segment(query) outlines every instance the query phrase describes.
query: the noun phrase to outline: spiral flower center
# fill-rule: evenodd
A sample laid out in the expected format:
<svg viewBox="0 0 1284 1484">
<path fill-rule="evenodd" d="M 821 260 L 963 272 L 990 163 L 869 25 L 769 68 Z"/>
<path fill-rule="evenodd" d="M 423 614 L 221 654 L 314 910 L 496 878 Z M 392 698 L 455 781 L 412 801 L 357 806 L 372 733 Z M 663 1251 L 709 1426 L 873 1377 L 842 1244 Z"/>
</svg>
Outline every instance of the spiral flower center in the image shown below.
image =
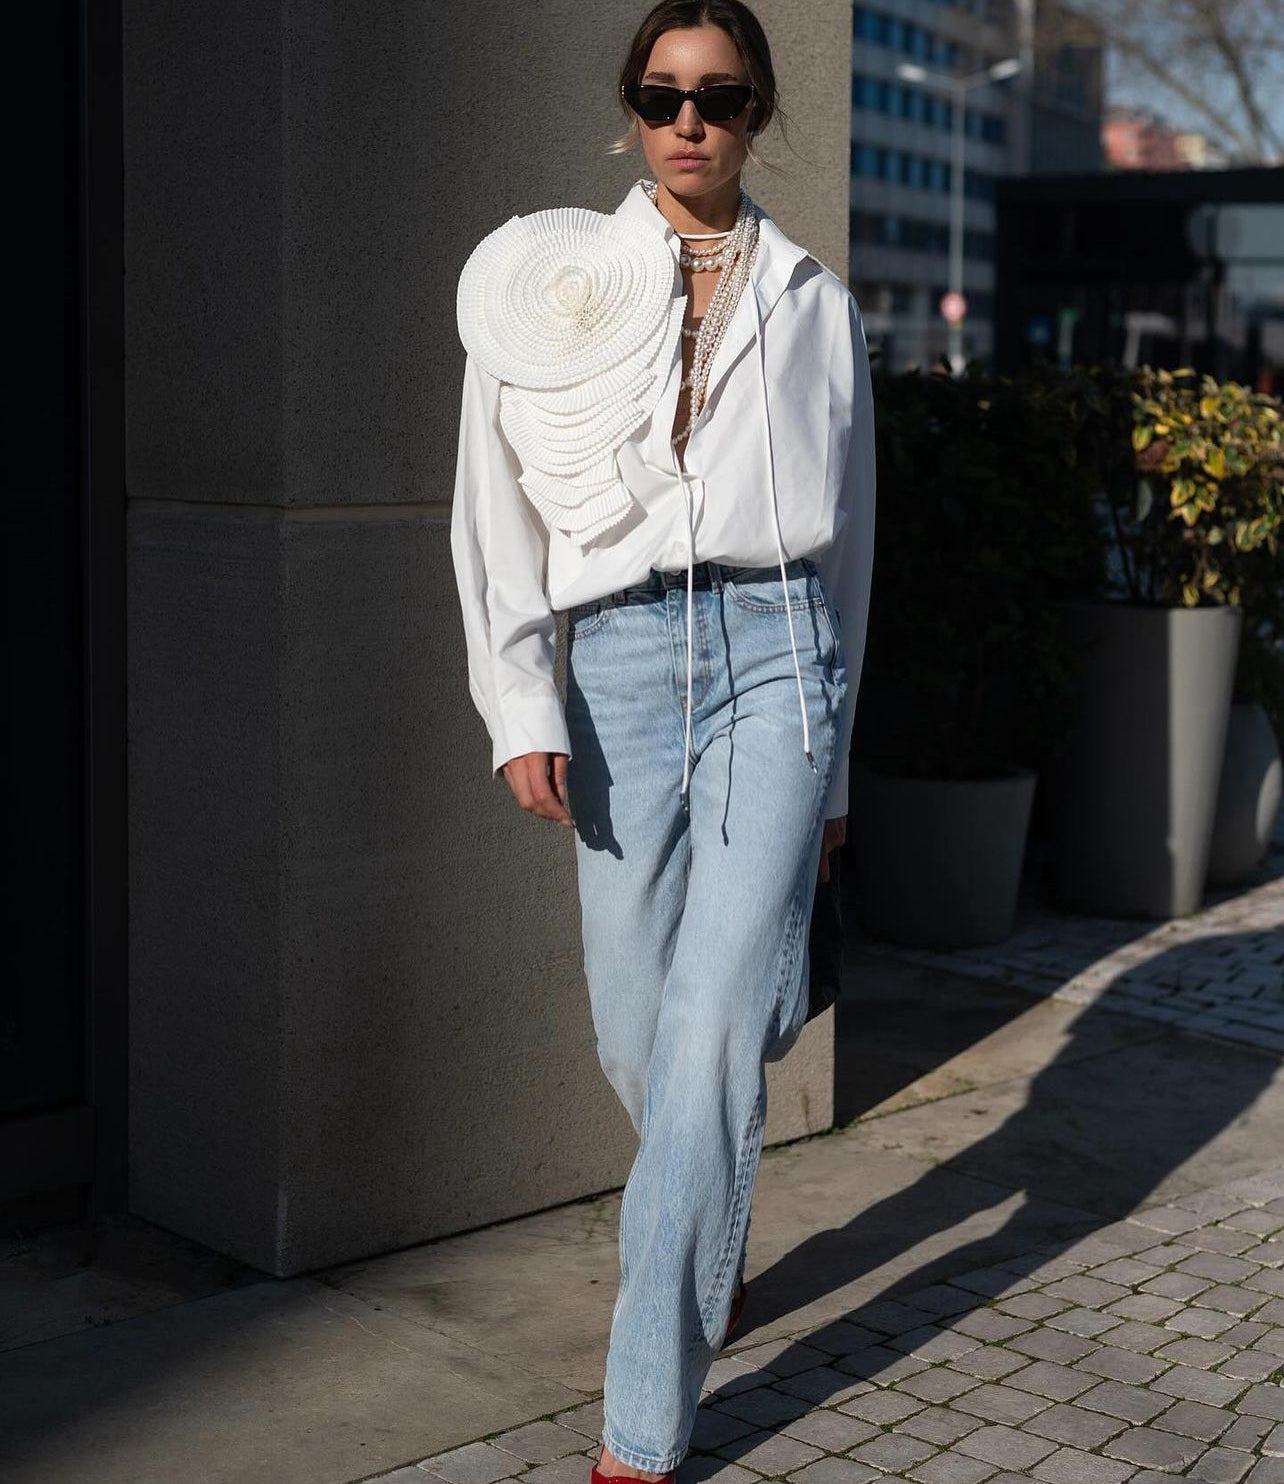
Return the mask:
<svg viewBox="0 0 1284 1484">
<path fill-rule="evenodd" d="M 549 284 L 548 295 L 551 306 L 560 314 L 570 316 L 582 311 L 587 305 L 593 292 L 592 276 L 581 266 L 573 265 L 562 268 Z"/>
</svg>

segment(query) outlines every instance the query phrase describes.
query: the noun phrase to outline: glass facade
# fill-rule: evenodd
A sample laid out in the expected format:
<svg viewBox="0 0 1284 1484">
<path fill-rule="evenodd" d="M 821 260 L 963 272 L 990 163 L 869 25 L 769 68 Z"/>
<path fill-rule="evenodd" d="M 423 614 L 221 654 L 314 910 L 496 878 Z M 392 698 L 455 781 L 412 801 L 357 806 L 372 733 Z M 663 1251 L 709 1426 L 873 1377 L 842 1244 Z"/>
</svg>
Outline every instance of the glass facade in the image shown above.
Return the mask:
<svg viewBox="0 0 1284 1484">
<path fill-rule="evenodd" d="M 1073 176 L 1001 181 L 998 199 L 998 359 L 1005 372 L 1040 357 L 1089 364 L 1187 366 L 1279 395 L 1284 389 L 1284 167 L 1254 169 Z"/>
<path fill-rule="evenodd" d="M 926 191 L 948 194 L 952 184 L 952 164 L 942 157 L 921 155 L 907 150 L 861 142 L 853 142 L 851 149 L 850 171 L 852 176 L 893 182 Z M 964 195 L 979 200 L 993 201 L 995 176 L 989 172 L 965 168 L 964 181 Z"/>
<path fill-rule="evenodd" d="M 915 251 L 943 255 L 949 251 L 949 222 L 892 213 L 854 209 L 850 214 L 851 239 L 854 245 L 863 243 L 898 247 Z M 963 236 L 964 254 L 967 258 L 992 261 L 995 253 L 995 234 L 979 229 L 965 228 Z"/>
<path fill-rule="evenodd" d="M 946 131 L 953 130 L 953 103 L 940 93 L 924 87 L 854 71 L 852 81 L 852 104 L 854 112 L 866 111 Z M 998 146 L 1005 145 L 1008 137 L 1007 120 L 1002 114 L 969 106 L 964 110 L 964 132 L 966 137 Z"/>
<path fill-rule="evenodd" d="M 963 198 L 963 288 L 968 310 L 960 332 L 964 360 L 994 358 L 997 261 L 995 214 L 1000 186 L 1011 176 L 1101 170 L 1102 28 L 1077 10 L 1072 0 L 1031 0 L 1027 9 L 1011 0 L 877 0 L 852 7 L 852 41 L 849 277 L 865 314 L 870 346 L 893 369 L 935 364 L 954 342 L 938 308 L 950 267 L 950 230 L 956 187 Z M 1005 81 L 986 78 L 987 68 L 1014 57 L 1022 67 Z M 956 148 L 963 157 L 963 178 L 956 181 Z M 969 86 L 961 97 L 954 83 L 965 77 Z"/>
<path fill-rule="evenodd" d="M 954 194 L 962 193 L 963 286 L 969 307 L 962 338 L 965 357 L 989 356 L 993 337 L 994 208 L 997 179 L 1012 168 L 1014 90 L 999 82 L 975 86 L 960 100 L 947 80 L 976 72 L 1013 53 L 1012 7 L 1004 0 L 886 0 L 879 5 L 856 4 L 852 10 L 852 139 L 850 159 L 850 277 L 862 308 L 872 352 L 897 369 L 934 363 L 948 348 L 949 329 L 939 312 L 943 281 L 948 278 Z M 920 79 L 899 75 L 908 64 L 925 70 Z M 955 151 L 960 143 L 963 161 L 960 181 Z"/>
</svg>

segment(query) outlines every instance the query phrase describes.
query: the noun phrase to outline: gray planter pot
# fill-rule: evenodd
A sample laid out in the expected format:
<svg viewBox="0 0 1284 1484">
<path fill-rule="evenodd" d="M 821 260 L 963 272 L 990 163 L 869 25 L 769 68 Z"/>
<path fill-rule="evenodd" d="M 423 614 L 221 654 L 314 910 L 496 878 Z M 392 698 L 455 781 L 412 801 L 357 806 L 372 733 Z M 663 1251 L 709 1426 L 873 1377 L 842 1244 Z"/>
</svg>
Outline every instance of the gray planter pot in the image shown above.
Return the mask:
<svg viewBox="0 0 1284 1484">
<path fill-rule="evenodd" d="M 853 914 L 870 936 L 908 945 L 949 949 L 995 943 L 1011 936 L 1036 774 L 1014 766 L 1005 777 L 963 781 L 902 778 L 878 773 L 874 763 L 851 759 L 851 820 L 856 829 L 847 864 L 854 878 Z"/>
<path fill-rule="evenodd" d="M 1249 876 L 1262 861 L 1271 840 L 1284 786 L 1284 772 L 1279 745 L 1265 710 L 1259 703 L 1236 703 L 1230 707 L 1228 731 L 1218 791 L 1206 883 L 1215 886 L 1234 886 Z"/>
<path fill-rule="evenodd" d="M 1048 888 L 1056 903 L 1067 910 L 1122 917 L 1171 918 L 1198 910 L 1203 897 L 1242 618 L 1241 610 L 1229 607 L 1190 609 L 1107 601 L 1076 601 L 1056 605 L 1076 644 L 1078 689 L 1074 721 L 1064 754 L 1044 768 L 1049 829 Z"/>
</svg>

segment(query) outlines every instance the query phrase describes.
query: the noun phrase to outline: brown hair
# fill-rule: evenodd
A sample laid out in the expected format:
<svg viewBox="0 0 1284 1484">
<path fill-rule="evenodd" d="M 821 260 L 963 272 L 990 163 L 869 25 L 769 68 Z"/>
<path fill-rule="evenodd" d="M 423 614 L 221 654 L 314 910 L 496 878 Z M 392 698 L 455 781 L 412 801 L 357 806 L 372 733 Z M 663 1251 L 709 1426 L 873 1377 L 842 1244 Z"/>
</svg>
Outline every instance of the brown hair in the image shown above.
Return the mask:
<svg viewBox="0 0 1284 1484">
<path fill-rule="evenodd" d="M 763 165 L 752 152 L 752 142 L 777 115 L 783 120 L 769 45 L 760 22 L 744 0 L 660 0 L 644 18 L 632 40 L 619 75 L 618 89 L 640 82 L 656 40 L 670 30 L 715 25 L 726 31 L 735 46 L 754 88 L 746 134 L 750 158 Z M 638 139 L 638 122 L 619 91 L 617 95 L 631 127 L 610 147 L 611 154 L 626 153 Z"/>
</svg>

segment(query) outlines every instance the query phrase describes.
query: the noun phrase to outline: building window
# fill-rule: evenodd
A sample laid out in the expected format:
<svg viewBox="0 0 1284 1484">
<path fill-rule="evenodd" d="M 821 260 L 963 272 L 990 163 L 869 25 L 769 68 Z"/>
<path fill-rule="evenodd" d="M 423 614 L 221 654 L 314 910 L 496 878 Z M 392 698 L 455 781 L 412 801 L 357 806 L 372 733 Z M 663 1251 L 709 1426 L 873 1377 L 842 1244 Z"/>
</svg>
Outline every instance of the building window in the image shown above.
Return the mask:
<svg viewBox="0 0 1284 1484">
<path fill-rule="evenodd" d="M 953 103 L 931 91 L 921 90 L 857 72 L 852 74 L 851 95 L 853 108 L 873 111 L 949 131 L 953 125 Z M 965 135 L 1001 147 L 1007 142 L 1007 123 L 1004 116 L 965 109 L 963 123 Z"/>
<path fill-rule="evenodd" d="M 912 21 L 902 21 L 887 13 L 870 9 L 862 5 L 854 5 L 852 11 L 853 36 L 861 41 L 897 50 L 905 54 L 930 63 L 955 64 L 958 56 L 958 45 Z M 937 3 L 953 4 L 956 0 L 937 0 Z"/>
<path fill-rule="evenodd" d="M 894 247 L 946 256 L 950 246 L 950 231 L 948 223 L 909 216 L 892 216 L 853 208 L 850 213 L 851 242 Z M 993 261 L 995 240 L 993 232 L 974 228 L 965 228 L 963 246 L 965 259 Z M 933 289 L 934 296 L 938 298 L 943 289 Z"/>
<path fill-rule="evenodd" d="M 883 214 L 857 210 L 850 213 L 851 238 L 853 242 L 871 245 L 887 245 L 891 239 L 889 218 Z"/>
<path fill-rule="evenodd" d="M 980 229 L 964 229 L 964 255 L 975 259 L 992 260 L 994 255 L 994 234 Z"/>
</svg>

